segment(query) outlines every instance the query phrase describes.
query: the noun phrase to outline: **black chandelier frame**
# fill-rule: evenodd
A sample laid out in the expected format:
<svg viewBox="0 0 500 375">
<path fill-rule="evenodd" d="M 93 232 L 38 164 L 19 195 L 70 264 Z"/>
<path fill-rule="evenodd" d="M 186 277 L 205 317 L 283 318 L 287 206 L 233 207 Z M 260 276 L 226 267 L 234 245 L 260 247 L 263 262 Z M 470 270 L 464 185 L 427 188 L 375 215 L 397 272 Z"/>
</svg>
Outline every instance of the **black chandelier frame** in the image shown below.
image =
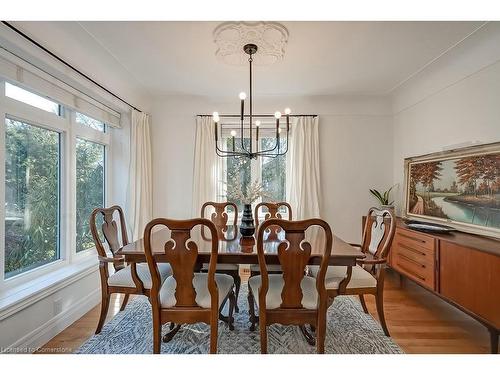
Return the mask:
<svg viewBox="0 0 500 375">
<path fill-rule="evenodd" d="M 281 150 L 280 121 L 281 113 L 277 112 L 273 115 L 255 115 L 253 112 L 253 87 L 252 83 L 253 73 L 252 65 L 253 61 L 253 55 L 257 52 L 258 48 L 256 44 L 247 44 L 242 48 L 249 56 L 249 114 L 245 116 L 244 109 L 246 96 L 242 92 L 243 97 L 240 96 L 241 104 L 240 115 L 219 115 L 214 113 L 213 117 L 214 121 L 214 130 L 216 153 L 219 157 L 245 157 L 251 159 L 255 159 L 259 156 L 273 158 L 287 154 L 288 146 L 290 127 L 290 117 L 296 117 L 300 115 L 290 115 L 290 111 L 285 111 L 286 123 L 286 147 Z M 256 135 L 255 140 L 257 144 L 254 151 L 253 144 L 253 118 L 268 118 L 270 117 L 276 117 L 276 139 L 274 147 L 259 151 L 258 145 L 259 141 L 259 126 L 255 126 Z M 233 140 L 232 150 L 224 150 L 219 147 L 219 137 L 222 127 L 220 118 L 239 118 L 240 120 L 240 127 L 241 149 L 237 150 L 235 146 L 234 135 Z M 249 140 L 248 149 L 245 145 L 244 130 L 245 118 L 249 119 Z"/>
</svg>

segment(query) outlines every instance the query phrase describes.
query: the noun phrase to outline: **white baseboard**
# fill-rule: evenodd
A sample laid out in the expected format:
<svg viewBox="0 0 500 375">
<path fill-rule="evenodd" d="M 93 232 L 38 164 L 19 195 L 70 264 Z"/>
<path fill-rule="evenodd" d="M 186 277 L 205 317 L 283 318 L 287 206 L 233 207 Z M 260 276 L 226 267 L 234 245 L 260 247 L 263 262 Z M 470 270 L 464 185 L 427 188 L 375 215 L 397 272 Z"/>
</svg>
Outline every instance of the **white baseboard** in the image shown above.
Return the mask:
<svg viewBox="0 0 500 375">
<path fill-rule="evenodd" d="M 75 304 L 68 309 L 63 311 L 39 327 L 21 338 L 4 350 L 7 353 L 32 353 L 45 344 L 97 305 L 101 300 L 101 294 L 100 290 L 95 290 Z M 65 352 L 65 348 L 58 348 L 62 354 Z"/>
</svg>

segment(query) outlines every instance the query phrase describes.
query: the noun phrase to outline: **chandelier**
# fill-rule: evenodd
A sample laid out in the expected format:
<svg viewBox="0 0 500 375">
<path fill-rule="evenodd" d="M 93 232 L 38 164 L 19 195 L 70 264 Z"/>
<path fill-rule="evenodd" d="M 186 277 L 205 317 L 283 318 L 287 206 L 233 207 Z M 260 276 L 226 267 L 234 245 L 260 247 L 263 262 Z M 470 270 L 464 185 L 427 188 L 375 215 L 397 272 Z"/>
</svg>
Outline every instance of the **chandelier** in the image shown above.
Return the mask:
<svg viewBox="0 0 500 375">
<path fill-rule="evenodd" d="M 284 114 L 286 121 L 286 144 L 282 147 L 281 142 L 285 137 L 280 126 L 281 112 L 277 111 L 272 115 L 254 115 L 253 110 L 252 83 L 252 68 L 253 56 L 257 51 L 258 47 L 254 44 L 246 44 L 243 48 L 244 52 L 249 55 L 249 114 L 245 116 L 245 101 L 248 97 L 244 91 L 239 94 L 240 102 L 240 113 L 239 117 L 240 125 L 240 132 L 239 137 L 242 143 L 237 145 L 236 138 L 238 133 L 234 128 L 231 132 L 232 142 L 225 147 L 220 147 L 220 141 L 223 141 L 221 132 L 222 130 L 221 117 L 235 117 L 235 115 L 221 115 L 217 112 L 213 112 L 212 116 L 214 123 L 216 154 L 221 157 L 245 157 L 251 159 L 255 159 L 258 157 L 275 157 L 283 155 L 288 151 L 288 141 L 290 126 L 290 108 L 284 108 Z M 259 129 L 262 121 L 256 120 L 254 124 L 254 119 L 259 118 L 275 118 L 275 127 L 272 128 L 272 133 L 275 134 L 275 141 L 274 146 L 263 150 L 259 149 Z M 245 128 L 248 128 L 248 137 L 245 137 Z M 244 142 L 246 138 L 249 142 Z"/>
</svg>

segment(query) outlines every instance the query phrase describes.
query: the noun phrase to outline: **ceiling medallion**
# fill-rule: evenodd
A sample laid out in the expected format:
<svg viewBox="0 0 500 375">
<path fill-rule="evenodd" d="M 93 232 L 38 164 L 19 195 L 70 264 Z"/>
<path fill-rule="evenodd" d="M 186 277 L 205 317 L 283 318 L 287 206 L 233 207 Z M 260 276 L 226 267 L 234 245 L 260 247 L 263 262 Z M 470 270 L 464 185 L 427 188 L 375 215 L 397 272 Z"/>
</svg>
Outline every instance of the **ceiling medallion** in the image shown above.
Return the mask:
<svg viewBox="0 0 500 375">
<path fill-rule="evenodd" d="M 248 55 L 244 52 L 243 47 L 248 44 L 253 44 L 258 45 L 259 52 L 253 58 L 255 65 L 270 65 L 282 60 L 284 56 L 285 48 L 288 41 L 288 31 L 282 24 L 275 22 L 224 22 L 215 29 L 213 34 L 215 42 L 217 46 L 216 55 L 219 60 L 230 65 L 245 65 L 248 61 Z"/>
</svg>

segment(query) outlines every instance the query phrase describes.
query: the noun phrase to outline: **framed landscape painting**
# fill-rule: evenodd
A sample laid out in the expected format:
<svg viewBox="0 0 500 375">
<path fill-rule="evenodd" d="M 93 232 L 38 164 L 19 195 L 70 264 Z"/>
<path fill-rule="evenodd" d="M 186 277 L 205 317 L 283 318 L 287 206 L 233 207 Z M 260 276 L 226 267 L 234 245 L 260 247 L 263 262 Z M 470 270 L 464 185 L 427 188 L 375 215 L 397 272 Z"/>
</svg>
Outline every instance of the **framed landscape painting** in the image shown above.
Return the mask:
<svg viewBox="0 0 500 375">
<path fill-rule="evenodd" d="M 414 219 L 448 224 L 460 230 L 496 237 L 500 237 L 500 143 L 480 145 L 405 159 L 405 216 Z"/>
</svg>

